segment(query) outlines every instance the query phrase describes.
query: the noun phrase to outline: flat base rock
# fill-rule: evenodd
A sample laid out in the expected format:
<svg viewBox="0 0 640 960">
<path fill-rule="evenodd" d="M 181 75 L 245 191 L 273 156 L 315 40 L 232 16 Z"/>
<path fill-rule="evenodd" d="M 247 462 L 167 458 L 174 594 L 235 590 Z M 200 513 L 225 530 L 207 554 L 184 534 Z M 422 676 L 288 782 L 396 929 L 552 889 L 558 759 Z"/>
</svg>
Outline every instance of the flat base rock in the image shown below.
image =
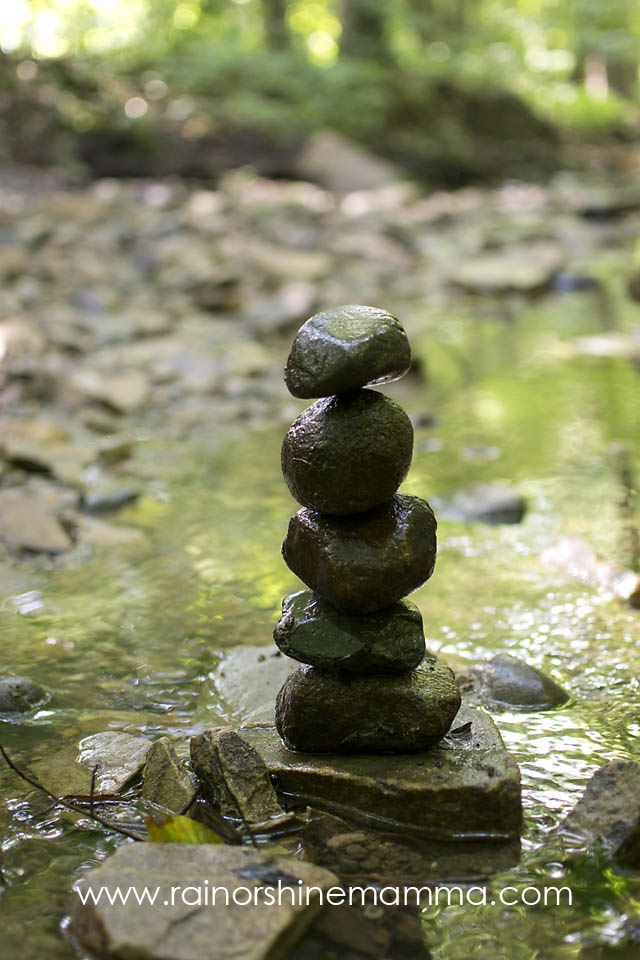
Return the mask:
<svg viewBox="0 0 640 960">
<path fill-rule="evenodd" d="M 463 706 L 459 711 L 451 731 L 439 744 L 424 752 L 398 755 L 316 755 L 290 751 L 283 744 L 275 729 L 246 729 L 242 734 L 260 752 L 283 800 L 300 802 L 339 816 L 395 830 L 405 828 L 443 841 L 462 840 L 502 841 L 519 838 L 522 824 L 520 776 L 518 766 L 508 753 L 492 720 L 483 712 Z"/>
<path fill-rule="evenodd" d="M 325 869 L 290 858 L 242 847 L 211 844 L 198 845 L 135 843 L 118 848 L 114 855 L 82 880 L 80 890 L 92 889 L 96 896 L 102 887 L 114 891 L 115 887 L 160 890 L 154 904 L 141 907 L 133 896 L 125 903 L 111 905 L 103 894 L 97 905 L 89 899 L 84 906 L 78 894 L 72 894 L 70 930 L 82 946 L 101 958 L 145 958 L 149 960 L 201 960 L 210 956 L 220 960 L 282 960 L 321 910 L 320 893 L 340 884 L 338 878 Z M 270 886 L 299 888 L 303 885 L 302 905 L 293 905 L 284 893 L 281 904 L 271 905 L 256 889 Z M 228 889 L 230 903 L 226 905 L 225 891 L 217 892 L 215 904 L 204 902 L 204 891 L 215 887 Z M 181 888 L 171 905 L 171 890 Z M 316 890 L 309 890 L 309 906 L 306 902 L 306 885 Z M 184 888 L 186 903 L 181 899 Z"/>
</svg>

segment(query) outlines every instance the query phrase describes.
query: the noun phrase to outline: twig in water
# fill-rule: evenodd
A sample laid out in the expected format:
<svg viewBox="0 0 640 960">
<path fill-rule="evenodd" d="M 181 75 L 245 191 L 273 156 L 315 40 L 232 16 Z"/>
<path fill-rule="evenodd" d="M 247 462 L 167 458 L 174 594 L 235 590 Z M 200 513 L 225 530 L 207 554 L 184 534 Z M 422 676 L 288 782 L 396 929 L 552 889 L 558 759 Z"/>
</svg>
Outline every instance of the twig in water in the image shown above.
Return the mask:
<svg viewBox="0 0 640 960">
<path fill-rule="evenodd" d="M 24 781 L 36 789 L 44 793 L 54 801 L 54 805 L 59 805 L 90 818 L 105 828 L 111 830 L 132 840 L 138 842 L 142 839 L 129 831 L 105 820 L 92 812 L 92 808 L 93 802 L 90 794 L 90 810 L 88 812 L 80 806 L 70 802 L 63 798 L 58 797 L 37 781 L 30 777 L 17 767 L 17 766 L 11 759 L 4 748 L 0 743 L 0 753 L 10 768 Z M 93 781 L 92 783 L 92 794 L 93 792 Z"/>
</svg>

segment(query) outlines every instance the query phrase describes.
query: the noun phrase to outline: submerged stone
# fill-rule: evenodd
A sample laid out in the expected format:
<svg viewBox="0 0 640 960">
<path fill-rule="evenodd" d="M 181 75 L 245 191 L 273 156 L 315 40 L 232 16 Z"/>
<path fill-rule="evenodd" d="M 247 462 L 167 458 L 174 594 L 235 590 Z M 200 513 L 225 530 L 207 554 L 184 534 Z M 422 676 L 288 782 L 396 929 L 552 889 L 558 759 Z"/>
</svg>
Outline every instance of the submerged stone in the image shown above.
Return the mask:
<svg viewBox="0 0 640 960">
<path fill-rule="evenodd" d="M 291 426 L 284 439 L 281 457 L 283 475 L 292 495 L 303 505 L 327 514 L 349 514 L 366 511 L 382 503 L 393 495 L 409 470 L 413 448 L 413 429 L 408 416 L 397 403 L 380 393 L 369 390 L 360 390 L 352 394 L 319 400 L 304 411 Z"/>
<path fill-rule="evenodd" d="M 309 587 L 338 609 L 347 613 L 367 614 L 391 605 L 425 583 L 433 573 L 436 555 L 436 519 L 428 503 L 420 498 L 396 494 L 389 502 L 368 513 L 345 517 L 329 517 L 305 508 L 297 512 L 291 519 L 282 550 L 287 565 Z"/>
<path fill-rule="evenodd" d="M 301 667 L 287 678 L 276 700 L 276 727 L 284 742 L 290 749 L 314 753 L 412 752 L 426 749 L 442 738 L 449 729 L 460 705 L 460 695 L 452 672 L 443 662 L 428 656 L 416 670 L 397 676 L 353 676 L 323 671 L 314 667 Z"/>
<path fill-rule="evenodd" d="M 284 598 L 282 616 L 274 631 L 275 642 L 284 654 L 306 664 L 323 667 L 331 667 L 357 674 L 387 674 L 402 673 L 414 669 L 423 659 L 425 651 L 422 616 L 417 607 L 409 601 L 403 600 L 372 614 L 364 616 L 352 616 L 342 613 L 311 591 L 301 591 Z"/>
<path fill-rule="evenodd" d="M 62 750 L 39 762 L 33 764 L 32 768 L 37 780 L 56 796 L 89 795 L 94 768 L 96 770 L 94 789 L 95 795 L 116 793 L 130 784 L 144 767 L 152 743 L 148 739 L 114 731 L 105 731 L 86 737 L 76 746 Z"/>
<path fill-rule="evenodd" d="M 48 695 L 43 687 L 26 677 L 6 677 L 0 677 L 0 714 L 19 712 L 28 712 L 47 700 Z"/>
<path fill-rule="evenodd" d="M 516 524 L 522 521 L 526 512 L 526 501 L 520 492 L 502 484 L 480 484 L 458 491 L 451 501 L 440 506 L 439 513 L 442 518 L 474 522 L 482 522 L 495 525 L 502 524 Z"/>
<path fill-rule="evenodd" d="M 351 820 L 355 819 L 379 827 L 385 822 L 390 828 L 407 827 L 441 840 L 503 840 L 519 837 L 522 824 L 521 790 L 518 766 L 508 753 L 490 716 L 472 708 L 462 707 L 446 737 L 427 751 L 400 755 L 317 755 L 294 752 L 285 747 L 274 729 L 244 730 L 244 736 L 260 751 L 280 795 Z"/>
<path fill-rule="evenodd" d="M 320 911 L 324 892 L 339 883 L 337 876 L 322 868 L 296 859 L 246 847 L 211 844 L 135 843 L 122 846 L 96 869 L 84 876 L 79 887 L 83 891 L 94 890 L 94 897 L 72 895 L 70 931 L 86 950 L 102 958 L 143 958 L 147 960 L 200 960 L 209 956 L 221 960 L 283 960 Z M 120 888 L 158 889 L 159 893 L 152 904 L 141 907 L 134 897 L 119 903 L 115 892 Z M 278 886 L 294 889 L 296 896 L 277 895 Z M 273 902 L 265 894 L 265 888 L 272 888 Z M 99 895 L 101 890 L 109 892 L 109 896 Z"/>
<path fill-rule="evenodd" d="M 581 848 L 596 845 L 602 848 L 608 856 L 633 867 L 640 867 L 640 764 L 630 760 L 614 760 L 600 767 L 590 780 L 582 797 L 558 828 L 558 836 L 566 846 Z"/>
<path fill-rule="evenodd" d="M 285 369 L 285 381 L 290 393 L 299 398 L 322 397 L 353 390 L 369 384 L 388 382 L 400 378 L 409 370 L 411 353 L 407 336 L 400 322 L 386 311 L 371 306 L 348 305 L 316 314 L 303 324 L 295 337 Z"/>
<path fill-rule="evenodd" d="M 223 816 L 255 822 L 266 820 L 270 817 L 281 815 L 283 811 L 278 802 L 264 763 L 258 752 L 231 727 L 221 727 L 207 731 L 192 738 L 190 748 L 192 765 L 202 783 L 205 795 L 219 810 Z"/>
<path fill-rule="evenodd" d="M 472 666 L 466 674 L 458 677 L 458 684 L 465 697 L 484 706 L 491 707 L 501 706 L 526 710 L 543 710 L 560 706 L 570 700 L 570 695 L 554 680 L 539 670 L 505 653 L 496 656 L 488 662 Z"/>
</svg>

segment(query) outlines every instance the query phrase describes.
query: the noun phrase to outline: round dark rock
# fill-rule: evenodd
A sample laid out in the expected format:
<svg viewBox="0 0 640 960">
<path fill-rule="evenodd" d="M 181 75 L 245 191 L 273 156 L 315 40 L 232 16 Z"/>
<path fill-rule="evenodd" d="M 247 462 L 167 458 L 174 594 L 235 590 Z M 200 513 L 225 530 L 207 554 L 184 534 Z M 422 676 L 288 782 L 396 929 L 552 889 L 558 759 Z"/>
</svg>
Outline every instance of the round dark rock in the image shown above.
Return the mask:
<svg viewBox="0 0 640 960">
<path fill-rule="evenodd" d="M 408 416 L 397 403 L 376 391 L 360 390 L 351 394 L 319 400 L 304 411 L 291 426 L 284 439 L 281 458 L 283 475 L 292 495 L 303 505 L 327 514 L 345 515 L 369 510 L 389 499 L 406 476 L 411 462 L 413 446 L 413 429 Z"/>
<path fill-rule="evenodd" d="M 549 709 L 563 705 L 570 699 L 570 695 L 554 680 L 539 670 L 508 654 L 503 653 L 495 656 L 492 660 L 471 667 L 467 673 L 458 677 L 458 684 L 467 701 L 479 703 L 490 708 L 503 708 L 528 710 L 540 710 Z"/>
<path fill-rule="evenodd" d="M 26 677 L 6 677 L 0 677 L 0 714 L 19 712 L 28 712 L 47 700 L 48 695 L 43 687 Z"/>
<path fill-rule="evenodd" d="M 292 571 L 308 586 L 335 607 L 346 613 L 367 614 L 391 605 L 426 582 L 433 572 L 436 555 L 436 519 L 428 503 L 420 498 L 396 494 L 390 501 L 370 512 L 346 517 L 330 517 L 305 508 L 297 512 L 291 519 L 282 550 L 285 561 Z"/>
<path fill-rule="evenodd" d="M 276 703 L 276 727 L 286 746 L 290 749 L 313 753 L 363 753 L 374 752 L 409 753 L 426 749 L 441 739 L 448 731 L 460 705 L 460 696 L 452 671 L 437 659 L 428 656 L 417 669 L 397 677 L 354 676 L 324 671 L 315 667 L 301 667 L 289 676 L 278 695 Z"/>
<path fill-rule="evenodd" d="M 311 591 L 301 591 L 284 598 L 282 616 L 274 631 L 275 642 L 284 654 L 303 663 L 361 674 L 391 674 L 409 672 L 420 663 L 425 653 L 422 616 L 417 607 L 409 601 L 403 600 L 370 615 L 354 616 L 342 613 Z"/>
<path fill-rule="evenodd" d="M 285 369 L 285 381 L 290 393 L 299 398 L 323 397 L 356 389 L 369 384 L 388 382 L 400 378 L 408 371 L 411 361 L 411 352 L 406 333 L 398 320 L 385 311 L 371 306 L 347 305 L 317 314 L 303 324 L 295 337 Z"/>
</svg>

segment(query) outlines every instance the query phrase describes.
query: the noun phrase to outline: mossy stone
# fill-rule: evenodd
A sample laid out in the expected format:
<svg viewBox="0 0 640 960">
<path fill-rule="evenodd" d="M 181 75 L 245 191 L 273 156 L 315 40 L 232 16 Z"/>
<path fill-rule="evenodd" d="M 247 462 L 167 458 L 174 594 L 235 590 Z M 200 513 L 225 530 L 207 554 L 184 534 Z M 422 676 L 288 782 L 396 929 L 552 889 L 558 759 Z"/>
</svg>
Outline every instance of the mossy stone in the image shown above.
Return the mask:
<svg viewBox="0 0 640 960">
<path fill-rule="evenodd" d="M 415 668 L 423 659 L 425 651 L 422 616 L 417 607 L 408 600 L 403 600 L 370 615 L 354 616 L 342 613 L 311 591 L 301 591 L 284 598 L 282 616 L 274 631 L 275 642 L 284 654 L 303 663 L 360 674 L 393 674 L 406 672 Z"/>
<path fill-rule="evenodd" d="M 306 585 L 339 610 L 353 614 L 367 614 L 391 605 L 426 582 L 433 573 L 436 556 L 436 519 L 428 503 L 417 497 L 396 494 L 391 500 L 371 512 L 344 517 L 330 517 L 306 508 L 299 511 L 291 518 L 282 550 L 286 564 Z"/>
<path fill-rule="evenodd" d="M 448 731 L 460 705 L 460 696 L 452 671 L 437 658 L 427 657 L 416 670 L 394 677 L 352 676 L 323 670 L 309 666 L 301 667 L 289 676 L 279 693 L 276 703 L 276 728 L 288 749 L 312 753 L 365 753 L 372 752 L 409 753 L 426 749 L 439 741 Z"/>
<path fill-rule="evenodd" d="M 400 322 L 386 311 L 371 306 L 346 305 L 314 315 L 301 326 L 294 340 L 285 369 L 285 381 L 290 393 L 299 398 L 323 397 L 353 390 L 370 384 L 387 382 L 400 378 L 408 371 L 411 361 L 411 352 L 407 336 Z"/>
<path fill-rule="evenodd" d="M 407 415 L 397 403 L 380 393 L 370 390 L 360 390 L 351 394 L 319 400 L 304 411 L 291 426 L 284 439 L 281 458 L 283 475 L 291 493 L 302 505 L 328 514 L 345 515 L 369 510 L 389 499 L 406 476 L 411 462 L 413 446 L 413 428 Z"/>
</svg>

